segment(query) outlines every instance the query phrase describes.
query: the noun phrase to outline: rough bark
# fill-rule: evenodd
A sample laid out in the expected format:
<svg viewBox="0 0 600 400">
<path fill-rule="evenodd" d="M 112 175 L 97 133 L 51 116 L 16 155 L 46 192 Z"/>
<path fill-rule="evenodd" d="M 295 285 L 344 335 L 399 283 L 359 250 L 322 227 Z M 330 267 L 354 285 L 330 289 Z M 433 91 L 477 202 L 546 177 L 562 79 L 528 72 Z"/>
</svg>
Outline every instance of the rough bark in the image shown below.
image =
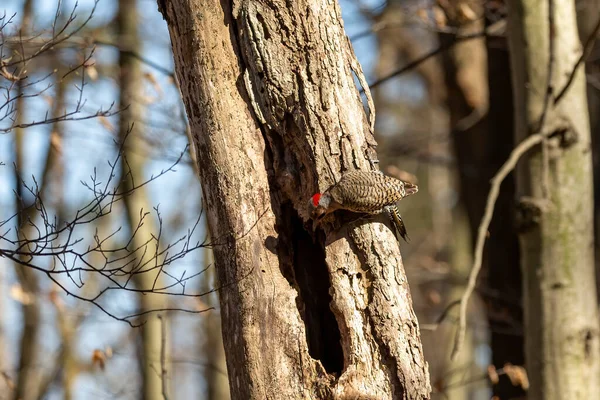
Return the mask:
<svg viewBox="0 0 600 400">
<path fill-rule="evenodd" d="M 308 228 L 307 198 L 338 180 L 342 170 L 371 168 L 369 160 L 375 157 L 373 136 L 353 80 L 353 69 L 359 77 L 361 73 L 343 29 L 339 7 L 335 2 L 328 4 L 318 1 L 244 1 L 237 3 L 191 0 L 158 3 L 168 23 L 175 56 L 175 63 L 197 152 L 206 208 L 219 278 L 224 339 L 231 392 L 233 399 L 361 398 L 366 399 L 427 399 L 430 389 L 415 317 L 397 243 L 383 219 L 352 224 L 330 224 L 313 235 Z"/>
<path fill-rule="evenodd" d="M 581 53 L 573 0 L 553 0 L 554 16 L 549 18 L 549 2 L 545 0 L 520 0 L 509 3 L 509 43 L 513 81 L 517 142 L 538 131 L 548 135 L 548 162 L 545 167 L 541 148 L 535 148 L 524 156 L 517 174 L 517 193 L 519 200 L 520 240 L 525 322 L 525 349 L 527 369 L 531 386 L 528 395 L 530 399 L 595 399 L 600 391 L 599 328 L 594 270 L 591 147 L 583 65 L 579 65 L 569 89 L 558 103 L 554 104 L 554 98 L 565 86 Z M 545 122 L 540 127 L 549 85 L 552 89 Z M 554 39 L 553 54 L 549 51 L 550 37 Z M 553 72 L 548 80 L 548 62 Z M 547 167 L 547 185 L 544 178 Z M 555 20 L 551 27 L 549 20 Z"/>
<path fill-rule="evenodd" d="M 120 47 L 119 64 L 120 109 L 125 109 L 120 113 L 119 134 L 122 141 L 126 140 L 122 161 L 127 160 L 127 164 L 122 163 L 121 170 L 124 175 L 121 181 L 121 190 L 125 192 L 131 190 L 135 182 L 139 182 L 144 177 L 147 159 L 143 139 L 143 132 L 135 122 L 142 119 L 143 107 L 140 102 L 142 90 L 141 71 L 138 61 L 131 54 L 139 51 L 140 44 L 137 2 L 129 0 L 120 0 L 116 22 Z M 163 399 L 162 388 L 160 354 L 162 337 L 160 320 L 154 316 L 145 320 L 143 327 L 139 330 L 141 334 L 142 348 L 141 357 L 143 386 L 141 395 L 142 399 L 157 400 Z M 140 265 L 155 255 L 156 248 L 151 240 L 153 235 L 157 230 L 153 214 L 147 215 L 141 227 L 137 229 L 142 214 L 152 212 L 152 206 L 144 186 L 136 189 L 132 194 L 123 198 L 130 232 L 137 231 L 131 248 L 141 249 L 146 247 L 146 243 L 150 242 L 144 252 L 138 252 L 146 258 Z M 165 308 L 164 296 L 147 293 L 138 297 L 141 310 L 147 311 Z M 138 288 L 149 289 L 154 286 L 155 273 L 135 274 L 134 283 Z M 159 279 L 158 287 L 162 286 Z"/>
</svg>

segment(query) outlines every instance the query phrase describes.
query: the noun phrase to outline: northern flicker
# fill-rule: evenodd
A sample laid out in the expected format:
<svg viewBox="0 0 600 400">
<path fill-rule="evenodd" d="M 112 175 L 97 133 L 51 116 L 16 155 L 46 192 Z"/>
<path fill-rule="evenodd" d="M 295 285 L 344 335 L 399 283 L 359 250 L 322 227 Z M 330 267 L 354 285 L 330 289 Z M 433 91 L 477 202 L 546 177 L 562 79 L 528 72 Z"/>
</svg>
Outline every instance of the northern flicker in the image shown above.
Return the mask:
<svg viewBox="0 0 600 400">
<path fill-rule="evenodd" d="M 398 201 L 409 195 L 417 193 L 418 187 L 414 184 L 387 176 L 377 171 L 352 171 L 342 175 L 340 181 L 333 185 L 324 192 L 313 195 L 309 202 L 309 206 L 311 218 L 317 223 L 328 214 L 339 209 L 347 210 L 358 213 L 377 214 L 387 212 L 395 230 L 404 240 L 409 241 L 406 229 L 396 205 Z"/>
</svg>

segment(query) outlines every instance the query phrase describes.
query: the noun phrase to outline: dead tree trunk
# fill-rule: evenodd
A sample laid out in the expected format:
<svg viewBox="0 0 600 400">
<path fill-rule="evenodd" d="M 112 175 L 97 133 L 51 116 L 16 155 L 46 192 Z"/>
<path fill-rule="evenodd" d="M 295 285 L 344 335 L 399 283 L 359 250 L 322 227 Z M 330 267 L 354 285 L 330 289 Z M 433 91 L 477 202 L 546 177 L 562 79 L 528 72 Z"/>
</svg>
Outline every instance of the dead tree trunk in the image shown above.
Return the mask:
<svg viewBox="0 0 600 400">
<path fill-rule="evenodd" d="M 517 0 L 509 3 L 509 44 L 512 66 L 517 143 L 530 135 L 547 135 L 547 158 L 539 146 L 525 155 L 517 172 L 517 194 L 519 201 L 520 239 L 525 321 L 525 356 L 531 386 L 529 399 L 596 399 L 600 390 L 599 328 L 594 270 L 591 142 L 586 102 L 584 69 L 581 63 L 574 69 L 581 52 L 573 0 Z"/>
<path fill-rule="evenodd" d="M 313 235 L 308 223 L 307 202 L 311 195 L 328 187 L 346 170 L 372 168 L 375 143 L 352 74 L 363 77 L 343 29 L 339 5 L 320 1 L 265 1 L 217 2 L 206 0 L 158 1 L 169 27 L 177 71 L 196 148 L 220 286 L 223 332 L 232 399 L 393 399 L 428 399 L 430 390 L 426 364 L 422 352 L 418 327 L 396 239 L 383 220 L 328 226 Z"/>
</svg>

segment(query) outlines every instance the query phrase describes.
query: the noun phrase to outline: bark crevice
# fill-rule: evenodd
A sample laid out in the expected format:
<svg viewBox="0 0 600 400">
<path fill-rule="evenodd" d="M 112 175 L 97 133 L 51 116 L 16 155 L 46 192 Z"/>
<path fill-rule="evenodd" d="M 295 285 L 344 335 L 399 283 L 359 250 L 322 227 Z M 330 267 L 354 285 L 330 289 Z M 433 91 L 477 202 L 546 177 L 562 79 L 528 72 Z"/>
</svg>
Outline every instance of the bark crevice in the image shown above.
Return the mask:
<svg viewBox="0 0 600 400">
<path fill-rule="evenodd" d="M 282 214 L 290 241 L 284 240 L 281 231 L 280 235 L 282 248 L 292 248 L 292 255 L 279 254 L 282 258 L 282 266 L 286 264 L 285 259 L 289 259 L 291 266 L 282 268 L 282 272 L 289 277 L 291 271 L 294 277 L 290 284 L 296 288 L 298 292 L 296 303 L 301 317 L 305 325 L 306 340 L 310 356 L 314 359 L 320 361 L 327 373 L 339 376 L 344 368 L 344 360 L 341 342 L 341 334 L 335 316 L 330 307 L 332 299 L 330 292 L 331 282 L 327 266 L 325 262 L 325 253 L 323 247 L 306 231 L 301 218 L 290 203 L 282 205 Z M 287 275 L 284 270 L 288 270 Z"/>
</svg>

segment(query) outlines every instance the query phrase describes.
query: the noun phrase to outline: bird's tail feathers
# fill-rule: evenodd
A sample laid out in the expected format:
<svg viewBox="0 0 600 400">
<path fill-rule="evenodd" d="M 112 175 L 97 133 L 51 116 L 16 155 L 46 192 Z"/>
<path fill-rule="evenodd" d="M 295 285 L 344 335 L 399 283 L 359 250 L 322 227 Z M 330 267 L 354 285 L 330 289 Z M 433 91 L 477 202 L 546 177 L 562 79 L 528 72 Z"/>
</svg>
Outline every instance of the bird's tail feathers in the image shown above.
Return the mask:
<svg viewBox="0 0 600 400">
<path fill-rule="evenodd" d="M 407 233 L 406 227 L 403 221 L 397 206 L 393 205 L 388 207 L 388 210 L 390 217 L 396 236 L 399 235 L 408 243 L 411 241 Z"/>
</svg>

